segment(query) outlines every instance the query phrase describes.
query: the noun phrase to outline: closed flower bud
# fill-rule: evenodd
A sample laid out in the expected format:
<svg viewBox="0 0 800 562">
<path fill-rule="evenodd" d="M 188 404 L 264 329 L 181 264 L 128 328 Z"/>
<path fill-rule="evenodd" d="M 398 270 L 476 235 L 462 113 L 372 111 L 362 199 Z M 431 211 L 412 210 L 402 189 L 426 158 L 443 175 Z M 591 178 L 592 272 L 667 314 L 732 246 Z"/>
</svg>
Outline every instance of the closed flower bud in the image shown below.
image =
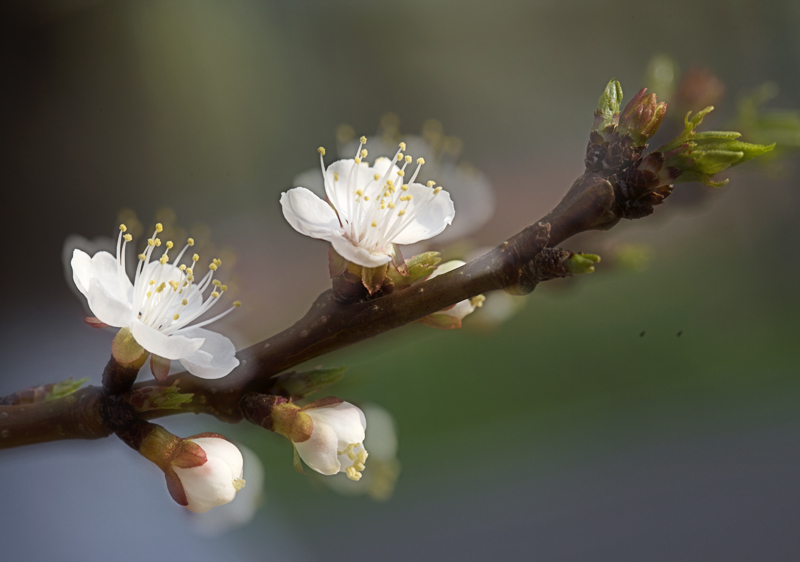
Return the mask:
<svg viewBox="0 0 800 562">
<path fill-rule="evenodd" d="M 620 115 L 618 129 L 619 134 L 629 134 L 635 145 L 643 145 L 658 130 L 666 112 L 666 102 L 657 103 L 656 93 L 645 94 L 647 88 L 644 88 L 634 96 L 626 106 Z"/>
</svg>

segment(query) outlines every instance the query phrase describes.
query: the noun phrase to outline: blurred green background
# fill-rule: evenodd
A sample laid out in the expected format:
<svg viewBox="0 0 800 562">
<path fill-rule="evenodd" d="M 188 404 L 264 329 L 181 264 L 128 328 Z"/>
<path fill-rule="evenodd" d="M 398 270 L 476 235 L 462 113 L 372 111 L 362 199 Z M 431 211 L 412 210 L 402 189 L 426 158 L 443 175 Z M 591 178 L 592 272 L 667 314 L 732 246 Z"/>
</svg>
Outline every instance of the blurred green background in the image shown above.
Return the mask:
<svg viewBox="0 0 800 562">
<path fill-rule="evenodd" d="M 50 444 L 2 453 L 0 535 L 11 559 L 124 560 L 184 558 L 266 560 L 487 560 L 798 560 L 800 513 L 800 380 L 798 376 L 800 200 L 795 152 L 787 152 L 776 166 L 749 163 L 731 173 L 731 185 L 717 191 L 682 185 L 652 217 L 566 242 L 567 249 L 611 253 L 622 243 L 647 244 L 655 256 L 643 272 L 600 263 L 594 275 L 542 285 L 508 322 L 488 328 L 477 313 L 461 331 L 441 332 L 410 326 L 312 363 L 350 368 L 334 393 L 350 401 L 379 403 L 396 418 L 402 468 L 395 494 L 388 502 L 336 495 L 313 476 L 294 473 L 288 443 L 254 428 L 183 416 L 164 422 L 174 432 L 220 431 L 254 449 L 265 463 L 264 506 L 251 524 L 216 538 L 198 538 L 182 510 L 171 503 L 159 473 L 118 441 Z M 496 190 L 496 217 L 470 239 L 473 246 L 494 245 L 548 212 L 580 172 L 596 100 L 609 78 L 618 78 L 628 99 L 645 83 L 647 63 L 657 54 L 670 55 L 682 69 L 708 67 L 725 85 L 725 94 L 707 127 L 720 129 L 735 118 L 738 98 L 770 80 L 781 86 L 773 107 L 800 108 L 800 5 L 796 2 L 461 1 L 387 2 L 63 1 L 5 2 L 0 23 L 4 269 L 1 394 L 71 376 L 99 380 L 111 337 L 83 326 L 81 307 L 62 278 L 61 245 L 69 234 L 113 235 L 120 209 L 131 208 L 146 225 L 170 207 L 186 230 L 208 229 L 217 248 L 236 251 L 236 288 L 245 307 L 224 326 L 243 347 L 290 325 L 328 284 L 324 243 L 299 236 L 283 221 L 277 199 L 297 174 L 316 165 L 316 146 L 334 147 L 336 126 L 348 122 L 360 134 L 372 135 L 386 110 L 401 116 L 400 131 L 417 135 L 425 119 L 436 118 L 465 142 L 463 158 L 485 173 Z"/>
</svg>

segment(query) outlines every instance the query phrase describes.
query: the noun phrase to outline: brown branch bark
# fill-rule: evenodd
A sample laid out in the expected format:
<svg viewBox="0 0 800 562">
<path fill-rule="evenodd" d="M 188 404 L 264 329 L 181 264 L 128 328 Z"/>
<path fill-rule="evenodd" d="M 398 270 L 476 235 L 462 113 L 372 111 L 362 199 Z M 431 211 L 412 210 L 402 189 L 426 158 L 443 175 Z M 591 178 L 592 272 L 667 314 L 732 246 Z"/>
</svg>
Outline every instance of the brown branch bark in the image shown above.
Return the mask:
<svg viewBox="0 0 800 562">
<path fill-rule="evenodd" d="M 483 256 L 451 272 L 386 296 L 350 304 L 342 304 L 335 301 L 330 290 L 320 294 L 305 316 L 288 329 L 239 352 L 240 366 L 224 378 L 213 380 L 201 379 L 185 372 L 170 376 L 163 384 L 170 385 L 177 381 L 181 392 L 195 394 L 192 403 L 182 410 L 155 410 L 144 413 L 141 417 L 150 419 L 188 411 L 213 415 L 224 421 L 237 422 L 243 418 L 238 403 L 247 392 L 269 393 L 274 382 L 271 377 L 308 360 L 415 321 L 458 302 L 482 293 L 503 289 L 516 294 L 528 294 L 539 282 L 568 274 L 563 271 L 556 271 L 548 249 L 585 230 L 610 228 L 620 220 L 613 187 L 605 178 L 594 174 L 585 174 L 576 181 L 556 208 L 540 220 L 504 242 Z M 110 435 L 113 425 L 113 403 L 96 387 L 88 387 L 60 400 L 29 405 L 24 411 L 17 406 L 0 407 L 0 448 L 68 438 L 98 438 Z"/>
</svg>

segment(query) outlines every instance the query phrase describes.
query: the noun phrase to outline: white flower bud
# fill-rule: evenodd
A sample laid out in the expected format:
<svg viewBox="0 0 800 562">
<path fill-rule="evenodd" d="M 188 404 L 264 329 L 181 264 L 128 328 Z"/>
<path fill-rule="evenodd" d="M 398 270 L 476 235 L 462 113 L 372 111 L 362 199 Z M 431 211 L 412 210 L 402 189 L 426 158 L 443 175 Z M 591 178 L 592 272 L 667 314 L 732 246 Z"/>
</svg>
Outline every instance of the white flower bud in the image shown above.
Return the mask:
<svg viewBox="0 0 800 562">
<path fill-rule="evenodd" d="M 188 503 L 185 507 L 191 511 L 198 513 L 203 513 L 216 506 L 227 504 L 233 500 L 237 492 L 244 487 L 245 483 L 243 479 L 243 456 L 237 447 L 223 438 L 209 437 L 201 437 L 184 440 L 195 444 L 201 448 L 205 454 L 207 459 L 205 463 L 189 468 L 180 468 L 173 460 L 172 469 L 179 480 Z"/>
<path fill-rule="evenodd" d="M 310 438 L 300 442 L 295 442 L 295 446 L 300 457 L 310 468 L 324 475 L 332 475 L 344 471 L 351 480 L 361 479 L 367 457 L 367 452 L 363 445 L 366 427 L 366 419 L 362 411 L 354 405 L 346 402 L 341 402 L 334 405 L 327 405 L 316 407 L 312 404 L 302 409 L 302 413 L 307 414 L 314 423 Z"/>
</svg>

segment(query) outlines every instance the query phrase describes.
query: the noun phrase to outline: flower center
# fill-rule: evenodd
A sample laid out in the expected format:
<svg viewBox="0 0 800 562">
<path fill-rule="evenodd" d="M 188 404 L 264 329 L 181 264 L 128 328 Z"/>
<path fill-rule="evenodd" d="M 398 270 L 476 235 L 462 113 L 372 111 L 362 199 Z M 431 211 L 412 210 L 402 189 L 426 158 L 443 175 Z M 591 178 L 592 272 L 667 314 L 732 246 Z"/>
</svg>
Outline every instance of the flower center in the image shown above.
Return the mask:
<svg viewBox="0 0 800 562">
<path fill-rule="evenodd" d="M 342 451 L 337 451 L 340 463 L 346 474 L 351 480 L 357 481 L 361 479 L 363 475 L 362 472 L 365 468 L 365 464 L 368 454 L 362 443 L 351 443 Z"/>
<path fill-rule="evenodd" d="M 402 154 L 406 147 L 404 142 L 399 143 L 399 148 L 383 174 L 375 172 L 365 185 L 359 185 L 359 166 L 371 167 L 361 161 L 369 154 L 363 147 L 367 140 L 362 136 L 348 177 L 342 177 L 334 171 L 332 186 L 325 170 L 323 158 L 325 150 L 320 147 L 320 161 L 327 192 L 337 212 L 346 236 L 353 244 L 371 251 L 388 251 L 391 244 L 417 217 L 442 189 L 432 181 L 427 182 L 427 189 L 420 193 L 418 189 L 410 189 L 409 184 L 413 184 L 425 162 L 423 158 L 416 159 L 417 166 L 409 181 L 405 183 L 406 168 L 413 160 L 412 156 Z M 374 164 L 385 161 L 386 157 L 379 157 Z M 402 167 L 393 166 L 395 161 L 402 162 Z"/>
<path fill-rule="evenodd" d="M 236 492 L 237 492 L 244 488 L 246 483 L 247 482 L 243 479 L 239 478 L 235 478 L 233 481 L 233 486 Z"/>
<path fill-rule="evenodd" d="M 159 222 L 143 253 L 139 254 L 132 292 L 132 307 L 137 319 L 147 325 L 169 335 L 188 325 L 213 307 L 228 287 L 214 278 L 214 274 L 222 264 L 221 260 L 214 258 L 208 266 L 208 272 L 196 283 L 194 267 L 200 259 L 198 254 L 192 254 L 191 264 L 169 265 L 169 252 L 174 246 L 173 242 L 167 241 L 162 255 L 156 260 L 152 260 L 155 249 L 163 245 L 157 235 L 163 231 L 163 227 Z M 127 244 L 132 241 L 132 235 L 126 234 L 127 228 L 122 223 L 117 244 L 118 273 L 121 277 L 127 277 L 125 256 Z M 236 300 L 229 309 L 214 317 L 192 326 L 198 328 L 209 324 L 225 316 L 242 304 Z M 187 243 L 174 260 L 178 264 L 195 241 L 189 237 Z M 204 300 L 203 293 L 211 287 L 210 295 Z"/>
</svg>

